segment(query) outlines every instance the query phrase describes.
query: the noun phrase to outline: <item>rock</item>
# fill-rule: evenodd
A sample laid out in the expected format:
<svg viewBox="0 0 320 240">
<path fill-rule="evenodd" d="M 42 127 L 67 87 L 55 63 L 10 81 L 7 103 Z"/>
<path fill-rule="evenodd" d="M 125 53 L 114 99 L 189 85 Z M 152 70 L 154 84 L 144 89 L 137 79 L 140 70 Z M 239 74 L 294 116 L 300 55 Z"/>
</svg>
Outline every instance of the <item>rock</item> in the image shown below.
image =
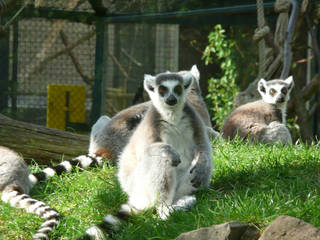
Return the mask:
<svg viewBox="0 0 320 240">
<path fill-rule="evenodd" d="M 316 228 L 310 224 L 296 218 L 288 216 L 280 216 L 272 222 L 265 230 L 259 240 L 320 240 L 320 230 Z"/>
<path fill-rule="evenodd" d="M 214 225 L 210 227 L 198 229 L 190 232 L 184 233 L 183 233 L 175 239 L 177 240 L 241 240 L 242 235 L 243 235 L 248 228 L 250 226 L 246 223 L 238 222 L 228 222 L 230 223 L 226 223 L 218 225 Z"/>
</svg>

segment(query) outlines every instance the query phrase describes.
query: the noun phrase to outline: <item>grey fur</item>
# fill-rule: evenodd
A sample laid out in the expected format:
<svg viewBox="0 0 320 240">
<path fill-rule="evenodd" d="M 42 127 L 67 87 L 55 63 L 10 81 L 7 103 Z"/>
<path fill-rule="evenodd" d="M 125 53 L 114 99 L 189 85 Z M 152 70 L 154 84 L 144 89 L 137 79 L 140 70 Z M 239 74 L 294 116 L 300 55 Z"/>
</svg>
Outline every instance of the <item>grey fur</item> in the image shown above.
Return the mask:
<svg viewBox="0 0 320 240">
<path fill-rule="evenodd" d="M 176 73 L 161 73 L 156 76 L 156 84 L 159 85 L 164 81 L 167 81 L 168 79 L 177 80 L 181 83 L 183 82 L 182 76 Z"/>
<path fill-rule="evenodd" d="M 260 141 L 264 143 L 273 143 L 275 142 L 283 144 L 292 144 L 292 140 L 291 135 L 289 131 L 285 125 L 279 122 L 275 121 L 273 122 L 271 122 L 265 130 L 262 136 L 259 140 Z"/>
<path fill-rule="evenodd" d="M 15 186 L 25 193 L 28 194 L 32 187 L 32 184 L 29 179 L 29 173 L 28 168 L 26 164 L 17 153 L 5 147 L 0 146 L 0 192 L 5 191 L 5 189 L 11 186 Z"/>
<path fill-rule="evenodd" d="M 58 225 L 60 216 L 58 212 L 41 202 L 35 199 L 31 198 L 28 194 L 34 184 L 30 180 L 30 176 L 35 177 L 30 174 L 27 166 L 20 156 L 14 151 L 0 145 L 0 190 L 2 194 L 2 200 L 7 203 L 14 207 L 22 208 L 29 212 L 34 213 L 38 215 L 45 220 L 38 231 L 33 235 L 33 239 L 39 240 L 42 239 L 49 239 L 48 234 Z"/>
</svg>

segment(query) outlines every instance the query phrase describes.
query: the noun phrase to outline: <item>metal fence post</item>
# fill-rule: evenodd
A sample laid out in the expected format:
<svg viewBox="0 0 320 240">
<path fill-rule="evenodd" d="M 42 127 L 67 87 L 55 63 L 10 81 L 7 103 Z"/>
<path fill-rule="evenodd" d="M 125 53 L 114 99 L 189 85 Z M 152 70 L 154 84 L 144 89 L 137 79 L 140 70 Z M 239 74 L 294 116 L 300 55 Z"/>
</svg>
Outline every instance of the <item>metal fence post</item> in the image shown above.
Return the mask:
<svg viewBox="0 0 320 240">
<path fill-rule="evenodd" d="M 9 34 L 5 35 L 7 36 L 1 36 L 0 39 L 0 111 L 1 113 L 4 109 L 8 108 L 8 103 L 9 83 Z"/>
<path fill-rule="evenodd" d="M 13 115 L 16 115 L 17 113 L 17 101 L 18 81 L 18 56 L 19 36 L 19 23 L 20 22 L 16 21 L 15 22 L 13 25 L 13 52 L 12 50 L 13 57 L 12 68 L 12 72 L 11 89 L 10 93 L 11 99 L 11 110 Z"/>
<path fill-rule="evenodd" d="M 91 124 L 95 123 L 98 118 L 102 115 L 106 113 L 106 83 L 105 64 L 107 60 L 108 55 L 107 50 L 108 52 L 107 46 L 108 48 L 107 40 L 108 42 L 107 33 L 107 25 L 102 21 L 98 21 L 96 24 L 96 44 L 95 67 L 95 73 L 93 90 L 92 95 L 93 93 L 92 99 L 93 99 L 91 115 Z"/>
</svg>

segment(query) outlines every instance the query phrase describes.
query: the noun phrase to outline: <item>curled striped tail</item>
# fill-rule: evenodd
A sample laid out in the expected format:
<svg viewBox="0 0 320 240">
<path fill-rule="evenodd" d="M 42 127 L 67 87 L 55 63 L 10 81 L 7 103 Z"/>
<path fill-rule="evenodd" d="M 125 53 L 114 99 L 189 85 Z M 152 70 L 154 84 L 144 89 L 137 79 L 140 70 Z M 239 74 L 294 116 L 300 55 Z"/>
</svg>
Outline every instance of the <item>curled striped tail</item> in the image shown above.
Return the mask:
<svg viewBox="0 0 320 240">
<path fill-rule="evenodd" d="M 85 169 L 89 167 L 95 167 L 97 166 L 102 167 L 104 162 L 102 157 L 98 156 L 94 154 L 88 154 L 86 155 L 82 155 L 75 158 L 70 161 L 64 161 L 55 166 L 51 167 L 48 167 L 37 173 L 31 174 L 29 176 L 30 181 L 34 184 L 38 183 L 40 181 L 44 181 L 52 177 L 57 174 L 58 176 L 62 174 L 64 172 L 70 172 L 75 168 L 73 167 L 78 167 L 82 169 Z"/>
<path fill-rule="evenodd" d="M 57 211 L 51 208 L 44 203 L 35 199 L 31 198 L 29 195 L 21 193 L 19 189 L 11 186 L 4 190 L 2 194 L 2 199 L 5 203 L 9 203 L 12 207 L 25 209 L 28 212 L 36 214 L 40 217 L 45 220 L 39 229 L 33 236 L 33 240 L 45 240 L 49 239 L 49 233 L 51 233 L 59 223 L 60 215 Z"/>
<path fill-rule="evenodd" d="M 76 239 L 79 240 L 104 240 L 108 238 L 106 237 L 111 237 L 111 238 L 115 235 L 118 228 L 121 223 L 122 220 L 127 221 L 134 209 L 129 206 L 130 205 L 124 204 L 123 203 L 120 210 L 117 214 L 113 215 L 109 214 L 105 216 L 102 222 L 87 229 L 84 235 L 83 235 L 79 238 Z"/>
</svg>

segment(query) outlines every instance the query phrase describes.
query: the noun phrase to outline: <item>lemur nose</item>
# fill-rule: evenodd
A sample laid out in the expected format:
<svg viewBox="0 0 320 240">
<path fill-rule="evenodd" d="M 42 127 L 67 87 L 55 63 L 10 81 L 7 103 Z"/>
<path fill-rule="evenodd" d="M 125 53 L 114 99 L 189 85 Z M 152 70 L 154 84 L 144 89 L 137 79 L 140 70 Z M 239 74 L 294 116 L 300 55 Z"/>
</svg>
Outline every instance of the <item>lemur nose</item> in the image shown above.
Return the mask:
<svg viewBox="0 0 320 240">
<path fill-rule="evenodd" d="M 285 100 L 284 96 L 282 96 L 278 98 L 277 101 L 279 103 L 283 103 Z"/>
<path fill-rule="evenodd" d="M 165 100 L 166 104 L 167 104 L 171 106 L 175 105 L 177 102 L 177 100 L 175 96 L 171 95 Z"/>
</svg>

